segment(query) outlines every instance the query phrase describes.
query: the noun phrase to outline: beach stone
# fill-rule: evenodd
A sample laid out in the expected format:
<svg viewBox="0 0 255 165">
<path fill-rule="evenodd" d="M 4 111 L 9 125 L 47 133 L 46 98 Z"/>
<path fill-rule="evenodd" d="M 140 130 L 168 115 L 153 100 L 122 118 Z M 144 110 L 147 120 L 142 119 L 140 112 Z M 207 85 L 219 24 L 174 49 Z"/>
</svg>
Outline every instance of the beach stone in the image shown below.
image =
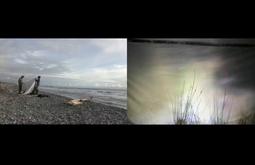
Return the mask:
<svg viewBox="0 0 255 165">
<path fill-rule="evenodd" d="M 40 93 L 48 95 L 49 97 L 40 98 L 36 96 L 26 95 L 18 95 L 17 92 L 11 93 L 17 89 L 16 85 L 9 84 L 5 86 L 4 83 L 0 83 L 6 88 L 0 88 L 1 92 L 0 93 L 0 114 L 5 114 L 0 116 L 0 124 L 14 124 L 54 124 L 131 124 L 128 119 L 127 114 L 127 110 L 110 106 L 108 106 L 98 103 L 96 103 L 90 100 L 83 101 L 81 105 L 71 106 L 64 103 L 71 99 L 44 92 L 40 92 Z"/>
</svg>

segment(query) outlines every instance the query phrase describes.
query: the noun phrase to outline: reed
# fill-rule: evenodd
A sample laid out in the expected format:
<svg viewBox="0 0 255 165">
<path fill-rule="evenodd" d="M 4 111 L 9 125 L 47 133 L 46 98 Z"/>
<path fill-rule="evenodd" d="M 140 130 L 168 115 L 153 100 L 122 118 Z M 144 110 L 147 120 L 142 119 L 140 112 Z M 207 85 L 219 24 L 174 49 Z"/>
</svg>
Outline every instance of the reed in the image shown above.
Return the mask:
<svg viewBox="0 0 255 165">
<path fill-rule="evenodd" d="M 200 99 L 203 91 L 201 89 L 199 92 L 197 86 L 195 86 L 195 73 L 194 76 L 192 84 L 190 88 L 191 89 L 188 89 L 186 93 L 185 88 L 185 82 L 183 83 L 183 87 L 180 95 L 174 98 L 174 101 L 170 103 L 169 108 L 170 106 L 170 109 L 173 113 L 173 120 L 174 124 L 180 125 L 191 124 L 198 124 L 200 123 L 200 119 L 198 114 L 197 116 L 197 111 L 199 107 L 200 103 L 200 101 L 199 101 L 197 105 L 194 105 L 193 103 L 195 98 L 196 99 L 200 100 Z"/>
<path fill-rule="evenodd" d="M 230 116 L 231 114 L 229 109 L 227 112 L 226 105 L 226 104 L 228 100 L 227 96 L 227 92 L 225 88 L 224 93 L 224 94 L 222 102 L 218 100 L 220 100 L 221 99 L 214 98 L 213 103 L 214 104 L 213 107 L 213 112 L 211 116 L 211 123 L 216 125 L 217 123 L 217 125 L 220 124 L 218 125 L 230 124 Z"/>
</svg>

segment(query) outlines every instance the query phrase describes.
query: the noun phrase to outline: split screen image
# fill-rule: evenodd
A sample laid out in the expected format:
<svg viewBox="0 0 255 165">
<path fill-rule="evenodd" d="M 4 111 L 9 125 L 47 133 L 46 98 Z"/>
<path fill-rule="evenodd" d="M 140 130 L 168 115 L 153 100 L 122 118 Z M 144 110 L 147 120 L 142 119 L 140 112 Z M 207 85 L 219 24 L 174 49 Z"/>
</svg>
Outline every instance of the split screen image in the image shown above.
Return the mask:
<svg viewBox="0 0 255 165">
<path fill-rule="evenodd" d="M 182 38 L 177 39 L 171 38 L 167 39 L 157 38 L 117 39 L 0 39 L 0 124 L 104 124 L 108 125 L 117 124 L 131 125 L 142 124 L 190 125 L 205 124 L 255 124 L 255 119 L 255 73 L 255 39 L 236 39 L 204 38 L 200 39 Z"/>
</svg>

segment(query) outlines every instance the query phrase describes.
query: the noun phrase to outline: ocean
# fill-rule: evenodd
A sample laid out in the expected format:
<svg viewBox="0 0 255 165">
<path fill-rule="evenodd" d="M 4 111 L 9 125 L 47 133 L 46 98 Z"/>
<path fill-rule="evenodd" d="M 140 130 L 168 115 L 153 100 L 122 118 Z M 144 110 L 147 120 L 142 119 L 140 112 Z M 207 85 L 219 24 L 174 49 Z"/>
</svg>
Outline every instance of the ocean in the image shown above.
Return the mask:
<svg viewBox="0 0 255 165">
<path fill-rule="evenodd" d="M 41 86 L 39 90 L 40 90 L 51 93 L 67 97 L 74 99 L 84 99 L 86 98 L 93 97 L 93 101 L 107 105 L 108 105 L 125 109 L 127 109 L 127 90 L 125 89 L 105 89 L 85 88 L 78 88 L 58 87 L 45 87 Z"/>
</svg>

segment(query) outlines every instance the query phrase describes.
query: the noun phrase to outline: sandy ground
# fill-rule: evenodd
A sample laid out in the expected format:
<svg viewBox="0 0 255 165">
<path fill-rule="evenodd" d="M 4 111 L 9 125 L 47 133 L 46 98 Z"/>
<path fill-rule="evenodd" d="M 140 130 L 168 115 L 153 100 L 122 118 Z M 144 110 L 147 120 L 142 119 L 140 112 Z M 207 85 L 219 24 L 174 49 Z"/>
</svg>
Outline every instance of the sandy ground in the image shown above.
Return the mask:
<svg viewBox="0 0 255 165">
<path fill-rule="evenodd" d="M 127 110 L 119 108 L 113 107 L 90 101 L 85 101 L 82 105 L 72 106 L 65 103 L 71 99 L 64 97 L 43 92 L 38 92 L 41 94 L 45 94 L 50 97 L 43 97 L 41 98 L 36 95 L 21 95 L 17 94 L 17 86 L 13 84 L 5 83 L 0 83 L 0 124 L 131 124 L 128 119 L 127 114 Z"/>
</svg>

